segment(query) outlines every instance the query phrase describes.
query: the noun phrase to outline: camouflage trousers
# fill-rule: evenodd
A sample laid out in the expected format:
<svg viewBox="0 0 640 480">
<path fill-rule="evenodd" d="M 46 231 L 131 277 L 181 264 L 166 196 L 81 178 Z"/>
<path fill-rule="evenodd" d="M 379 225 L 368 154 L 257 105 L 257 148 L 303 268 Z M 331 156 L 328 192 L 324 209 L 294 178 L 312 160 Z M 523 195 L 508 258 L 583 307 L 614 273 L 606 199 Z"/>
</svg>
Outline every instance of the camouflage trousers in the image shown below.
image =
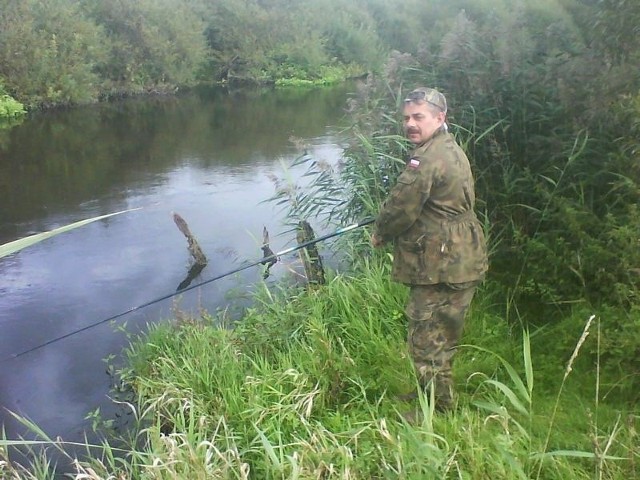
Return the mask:
<svg viewBox="0 0 640 480">
<path fill-rule="evenodd" d="M 478 281 L 457 284 L 411 285 L 408 302 L 405 311 L 408 322 L 408 345 L 420 386 L 426 390 L 433 383 L 437 406 L 444 408 L 450 407 L 453 401 L 452 359 L 463 330 L 465 314 L 472 300 Z"/>
</svg>

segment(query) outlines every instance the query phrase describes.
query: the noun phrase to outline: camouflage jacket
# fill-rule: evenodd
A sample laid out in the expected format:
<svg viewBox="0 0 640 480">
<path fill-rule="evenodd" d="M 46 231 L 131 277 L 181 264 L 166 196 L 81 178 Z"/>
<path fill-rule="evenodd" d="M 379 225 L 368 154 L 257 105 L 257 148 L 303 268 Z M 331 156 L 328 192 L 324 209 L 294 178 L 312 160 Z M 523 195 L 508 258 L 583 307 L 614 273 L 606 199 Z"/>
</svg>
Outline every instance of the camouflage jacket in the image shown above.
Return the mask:
<svg viewBox="0 0 640 480">
<path fill-rule="evenodd" d="M 474 212 L 475 198 L 473 177 L 468 159 L 451 134 L 440 129 L 426 142 L 416 147 L 376 218 L 374 234 L 383 240 L 394 242 L 393 280 L 406 284 L 423 285 L 442 283 L 462 283 L 481 279 L 488 268 L 486 245 L 483 230 Z"/>
</svg>

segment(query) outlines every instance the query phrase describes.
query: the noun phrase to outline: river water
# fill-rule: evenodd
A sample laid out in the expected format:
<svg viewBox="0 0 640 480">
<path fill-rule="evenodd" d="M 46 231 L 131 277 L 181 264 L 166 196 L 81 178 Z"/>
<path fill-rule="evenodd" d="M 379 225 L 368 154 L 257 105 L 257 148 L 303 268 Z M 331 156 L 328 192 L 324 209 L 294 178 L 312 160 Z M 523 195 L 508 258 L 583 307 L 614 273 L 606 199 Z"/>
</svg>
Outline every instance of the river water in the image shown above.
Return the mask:
<svg viewBox="0 0 640 480">
<path fill-rule="evenodd" d="M 241 304 L 261 279 L 261 269 L 253 268 L 139 310 L 39 348 L 44 343 L 76 331 L 175 291 L 186 275 L 190 261 L 186 240 L 173 223 L 172 212 L 182 215 L 210 261 L 194 284 L 238 267 L 246 261 L 259 259 L 263 225 L 269 230 L 274 252 L 293 245 L 292 234 L 283 235 L 283 212 L 265 200 L 275 194 L 273 176 L 285 177 L 284 167 L 301 153 L 290 138 L 302 139 L 312 157 L 334 162 L 343 152 L 339 130 L 349 85 L 334 88 L 298 91 L 263 90 L 232 92 L 221 89 L 203 89 L 172 97 L 141 98 L 34 115 L 10 130 L 0 130 L 0 244 L 88 218 L 133 208 L 140 208 L 60 235 L 0 260 L 0 421 L 9 438 L 34 437 L 8 412 L 13 412 L 34 421 L 49 437 L 80 441 L 92 422 L 84 417 L 99 408 L 106 419 L 117 410 L 108 397 L 111 381 L 104 358 L 119 353 L 128 341 L 120 327 L 132 332 L 171 317 L 174 308 L 196 313 L 201 308 L 211 311 Z M 272 268 L 276 278 L 289 268 L 280 263 Z"/>
</svg>

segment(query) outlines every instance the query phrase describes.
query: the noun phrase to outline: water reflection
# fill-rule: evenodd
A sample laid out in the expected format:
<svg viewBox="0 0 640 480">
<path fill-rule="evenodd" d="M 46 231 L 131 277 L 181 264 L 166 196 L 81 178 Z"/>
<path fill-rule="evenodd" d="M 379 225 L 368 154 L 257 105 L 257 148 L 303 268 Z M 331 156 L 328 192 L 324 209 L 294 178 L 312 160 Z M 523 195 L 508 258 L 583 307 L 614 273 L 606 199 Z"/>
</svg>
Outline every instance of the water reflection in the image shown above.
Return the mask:
<svg viewBox="0 0 640 480">
<path fill-rule="evenodd" d="M 0 200 L 4 206 L 0 214 L 0 243 L 16 238 L 22 229 L 21 222 L 48 219 L 52 213 L 67 211 L 69 207 L 81 205 L 89 212 L 100 208 L 93 208 L 97 198 L 108 196 L 114 203 L 123 202 L 134 190 L 162 184 L 164 174 L 183 163 L 206 169 L 218 168 L 227 173 L 239 173 L 263 165 L 271 165 L 274 159 L 291 153 L 290 136 L 307 139 L 324 134 L 328 125 L 336 125 L 340 118 L 346 92 L 345 88 L 336 96 L 336 90 L 272 91 L 258 91 L 230 94 L 221 90 L 204 90 L 184 96 L 134 100 L 40 115 L 10 130 L 9 144 L 0 148 Z M 32 225 L 36 231 L 45 227 L 47 223 Z"/>
<path fill-rule="evenodd" d="M 328 90 L 227 92 L 219 90 L 202 90 L 171 98 L 140 99 L 38 115 L 13 128 L 0 146 L 0 243 L 83 219 L 135 207 L 141 210 L 109 218 L 61 235 L 0 260 L 0 405 L 34 420 L 50 435 L 78 441 L 87 423 L 82 418 L 99 405 L 107 415 L 114 408 L 106 398 L 110 382 L 102 359 L 121 348 L 126 339 L 106 323 L 15 359 L 10 357 L 171 292 L 186 278 L 190 261 L 184 238 L 172 221 L 173 211 L 184 217 L 210 261 L 206 268 L 191 281 L 196 282 L 237 268 L 243 260 L 260 260 L 264 226 L 271 230 L 271 246 L 276 252 L 289 246 L 291 238 L 273 235 L 281 229 L 277 212 L 265 200 L 275 192 L 268 176 L 281 173 L 281 159 L 286 163 L 299 153 L 288 140 L 293 136 L 308 142 L 311 154 L 320 159 L 334 160 L 342 153 L 337 128 L 349 87 Z M 229 304 L 229 291 L 234 292 L 232 305 L 243 305 L 243 298 L 250 296 L 251 285 L 261 281 L 262 270 L 257 267 L 195 289 L 178 297 L 180 309 L 195 311 L 202 307 L 212 310 Z M 127 329 L 135 332 L 154 321 L 172 316 L 173 298 L 126 316 Z M 3 411 L 0 419 L 11 438 L 25 431 Z M 280 267 L 278 263 L 271 270 L 276 278 Z"/>
</svg>

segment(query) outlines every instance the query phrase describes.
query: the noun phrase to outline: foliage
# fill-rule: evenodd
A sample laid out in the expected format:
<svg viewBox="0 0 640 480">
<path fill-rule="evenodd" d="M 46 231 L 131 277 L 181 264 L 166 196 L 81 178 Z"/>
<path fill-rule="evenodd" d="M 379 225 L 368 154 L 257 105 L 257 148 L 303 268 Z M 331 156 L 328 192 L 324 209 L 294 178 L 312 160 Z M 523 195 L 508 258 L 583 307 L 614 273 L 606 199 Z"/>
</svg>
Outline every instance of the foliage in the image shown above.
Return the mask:
<svg viewBox="0 0 640 480">
<path fill-rule="evenodd" d="M 351 78 L 357 77 L 360 73 L 357 67 L 351 66 L 347 67 L 335 66 L 320 67 L 317 71 L 317 78 L 310 78 L 309 72 L 297 67 L 291 66 L 280 66 L 277 72 L 275 86 L 292 87 L 326 86 L 337 84 Z"/>
<path fill-rule="evenodd" d="M 392 149 L 403 150 L 404 141 L 398 136 L 379 136 L 368 139 L 361 135 L 360 153 L 351 149 L 337 165 L 330 165 L 322 161 L 318 161 L 308 154 L 304 154 L 294 161 L 290 168 L 305 168 L 301 181 L 294 185 L 281 180 L 277 180 L 278 187 L 274 196 L 269 200 L 281 206 L 287 213 L 288 224 L 295 226 L 299 221 L 311 218 L 322 219 L 328 224 L 343 226 L 375 215 L 378 207 L 388 192 L 391 184 L 390 178 L 397 176 L 400 162 L 392 153 Z"/>
<path fill-rule="evenodd" d="M 480 214 L 487 219 L 493 246 L 492 273 L 512 288 L 512 300 L 535 301 L 556 305 L 581 300 L 627 307 L 637 302 L 638 279 L 637 233 L 640 228 L 636 208 L 640 194 L 638 168 L 638 74 L 628 72 L 633 63 L 620 58 L 613 69 L 606 54 L 594 54 L 595 43 L 588 43 L 586 29 L 593 24 L 577 21 L 571 10 L 554 1 L 542 3 L 520 2 L 512 12 L 467 7 L 450 21 L 438 45 L 432 41 L 412 54 L 393 53 L 384 70 L 384 76 L 363 86 L 354 116 L 357 160 L 344 156 L 350 166 L 368 156 L 361 151 L 374 141 L 399 132 L 396 113 L 401 91 L 408 85 L 426 84 L 438 87 L 448 95 L 450 126 L 469 154 L 476 172 Z M 363 205 L 359 200 L 360 188 L 345 189 L 348 200 Z M 345 204 L 329 201 L 326 206 L 330 213 Z M 388 147 L 394 158 L 401 158 L 403 152 Z M 634 13 L 637 8 L 626 2 L 617 2 Z M 309 195 L 321 204 L 323 195 Z M 377 171 L 366 178 L 372 179 L 380 175 Z M 619 13 L 609 12 L 614 19 Z"/>
<path fill-rule="evenodd" d="M 365 82 L 350 102 L 352 121 L 351 142 L 341 164 L 328 166 L 305 155 L 298 160 L 308 168 L 303 181 L 277 192 L 276 199 L 290 210 L 292 220 L 319 217 L 342 224 L 375 214 L 402 163 L 406 147 L 399 138 L 398 100 L 405 90 L 418 84 L 436 86 L 448 95 L 450 128 L 470 157 L 475 172 L 479 215 L 485 222 L 492 257 L 489 277 L 502 285 L 512 320 L 550 326 L 572 312 L 572 306 L 613 309 L 615 321 L 602 322 L 604 338 L 612 339 L 604 356 L 607 367 L 633 373 L 640 346 L 637 336 L 618 333 L 634 331 L 640 288 L 640 215 L 639 127 L 640 81 L 637 70 L 630 73 L 637 52 L 632 49 L 625 56 L 613 58 L 605 38 L 590 36 L 591 20 L 575 13 L 574 4 L 553 2 L 520 2 L 512 12 L 472 7 L 452 17 L 448 23 L 436 22 L 443 29 L 440 44 L 432 41 L 412 54 L 393 52 L 383 70 L 385 74 Z M 600 13 L 588 10 L 598 21 L 597 27 L 611 30 L 620 13 L 606 8 Z M 638 6 L 618 1 L 634 17 Z M 635 29 L 635 24 L 622 22 L 624 28 Z"/>
<path fill-rule="evenodd" d="M 417 84 L 437 86 L 448 96 L 450 127 L 473 161 L 481 216 L 491 240 L 491 269 L 481 305 L 474 304 L 464 346 L 457 357 L 456 374 L 462 389 L 458 413 L 435 417 L 423 397 L 424 424 L 412 428 L 401 421 L 392 394 L 412 386 L 400 315 L 403 290 L 388 283 L 388 257 L 363 255 L 366 233 L 346 256 L 366 265 L 355 277 L 337 275 L 324 290 L 300 292 L 286 298 L 264 289 L 259 303 L 233 331 L 195 322 L 174 329 L 158 328 L 132 351 L 133 369 L 125 375 L 138 394 L 143 428 L 128 463 L 106 458 L 82 469 L 102 472 L 96 476 L 201 476 L 285 478 L 348 477 L 461 478 L 632 478 L 639 453 L 634 414 L 621 418 L 618 412 L 637 400 L 639 251 L 640 109 L 638 2 L 626 0 L 560 0 L 504 2 L 458 0 L 450 2 L 352 2 L 342 11 L 337 0 L 305 2 L 227 0 L 191 3 L 203 23 L 209 57 L 208 76 L 217 80 L 269 81 L 277 77 L 320 79 L 322 68 L 355 66 L 363 59 L 374 64 L 378 52 L 395 47 L 379 75 L 363 81 L 348 106 L 353 117 L 352 142 L 339 165 L 327 165 L 303 154 L 295 166 L 307 169 L 300 185 L 281 185 L 274 199 L 292 212 L 291 220 L 317 217 L 343 224 L 375 213 L 402 165 L 407 146 L 401 139 L 397 111 L 403 92 Z M 161 83 L 166 60 L 156 47 L 158 17 L 109 28 L 95 3 L 83 2 L 103 37 L 108 34 L 122 56 L 136 59 L 136 77 L 112 75 L 127 88 Z M 2 49 L 22 36 L 31 39 L 38 55 L 50 54 L 51 26 L 37 31 L 33 2 L 5 2 L 0 12 Z M 27 68 L 1 50 L 0 71 L 12 92 L 25 91 Z M 136 49 L 143 44 L 151 50 L 149 65 Z M 109 72 L 109 63 L 82 72 Z M 127 72 L 127 62 L 114 62 L 116 72 Z"/>
<path fill-rule="evenodd" d="M 485 289 L 474 307 L 454 371 L 460 387 L 457 410 L 446 414 L 435 413 L 424 396 L 413 406 L 397 399 L 395 395 L 416 387 L 405 343 L 406 332 L 401 312 L 406 289 L 389 281 L 390 260 L 384 253 L 362 262 L 354 275 L 334 275 L 323 289 L 286 291 L 259 286 L 255 294 L 256 303 L 231 330 L 224 317 L 183 318 L 178 324 L 156 326 L 129 349 L 130 367 L 124 373 L 124 382 L 132 387 L 138 398 L 126 404 L 136 416 L 140 430 L 123 452 L 110 441 L 92 447 L 93 457 L 75 463 L 78 478 L 319 478 L 467 478 L 622 479 L 631 476 L 639 454 L 634 414 L 619 418 L 627 410 L 626 396 L 611 395 L 605 398 L 598 389 L 600 378 L 589 362 L 579 362 L 582 351 L 597 342 L 586 334 L 596 329 L 595 320 L 581 326 L 577 318 L 566 319 L 574 325 L 572 343 L 559 346 L 567 362 L 550 377 L 539 376 L 538 366 L 556 337 L 543 331 L 517 332 L 490 309 L 497 291 Z M 401 413 L 417 407 L 424 417 L 414 426 L 404 421 Z M 14 471 L 11 463 L 0 464 L 9 479 Z M 25 471 L 15 471 L 14 478 L 49 478 L 31 476 Z M 590 381 L 576 389 L 575 376 Z M 575 398 L 585 388 L 595 395 Z M 0 448 L 12 443 L 0 440 Z M 64 443 L 50 442 L 61 449 Z"/>
<path fill-rule="evenodd" d="M 377 51 L 379 47 L 377 45 L 378 39 L 374 29 L 375 24 L 372 19 L 368 18 L 368 8 L 348 9 L 341 8 L 335 11 L 331 21 L 326 23 L 324 34 L 326 39 L 328 55 L 346 64 L 351 64 L 355 63 L 368 66 L 374 66 L 379 55 Z M 332 5 L 327 5 L 330 9 Z"/>
<path fill-rule="evenodd" d="M 435 1 L 407 0 L 403 2 L 324 0 L 301 0 L 293 3 L 277 0 L 224 0 L 213 2 L 202 0 L 104 0 L 25 0 L 1 0 L 0 5 L 0 72 L 16 98 L 30 106 L 41 106 L 80 103 L 111 96 L 142 92 L 165 92 L 200 82 L 300 83 L 325 83 L 339 70 L 339 78 L 379 71 L 386 53 L 393 49 L 427 58 L 451 26 L 452 19 L 462 8 L 476 13 L 490 6 L 457 1 L 445 6 Z"/>
<path fill-rule="evenodd" d="M 104 31 L 109 49 L 103 62 L 96 65 L 96 70 L 105 83 L 107 93 L 111 94 L 130 89 L 141 90 L 161 89 L 166 85 L 189 85 L 194 83 L 207 59 L 207 51 L 203 34 L 205 25 L 189 7 L 188 2 L 179 0 L 147 1 L 128 2 L 116 0 L 95 1 L 84 0 L 85 11 Z"/>
<path fill-rule="evenodd" d="M 10 96 L 5 94 L 6 95 L 0 95 L 0 119 L 9 118 L 14 118 L 26 113 L 22 104 Z"/>
<path fill-rule="evenodd" d="M 25 113 L 24 105 L 17 101 L 7 93 L 5 89 L 2 81 L 0 79 L 0 121 L 7 119 L 12 119 L 21 116 Z"/>
<path fill-rule="evenodd" d="M 34 0 L 17 1 L 13 0 L 3 0 L 0 4 L 0 74 L 16 98 L 29 106 L 88 102 L 97 98 L 100 80 L 94 71 L 94 65 L 103 58 L 105 39 L 100 29 L 92 22 L 83 16 L 78 3 L 65 0 L 53 0 L 45 2 Z"/>
<path fill-rule="evenodd" d="M 249 0 L 223 0 L 216 2 L 201 0 L 80 0 L 25 0 L 0 0 L 0 73 L 17 99 L 30 106 L 44 106 L 81 103 L 114 96 L 146 92 L 163 93 L 202 82 L 300 83 L 327 84 L 348 76 L 359 76 L 379 65 L 385 49 L 379 41 L 376 19 L 366 14 L 367 6 L 364 0 L 347 5 L 338 0 L 288 2 Z"/>
</svg>

